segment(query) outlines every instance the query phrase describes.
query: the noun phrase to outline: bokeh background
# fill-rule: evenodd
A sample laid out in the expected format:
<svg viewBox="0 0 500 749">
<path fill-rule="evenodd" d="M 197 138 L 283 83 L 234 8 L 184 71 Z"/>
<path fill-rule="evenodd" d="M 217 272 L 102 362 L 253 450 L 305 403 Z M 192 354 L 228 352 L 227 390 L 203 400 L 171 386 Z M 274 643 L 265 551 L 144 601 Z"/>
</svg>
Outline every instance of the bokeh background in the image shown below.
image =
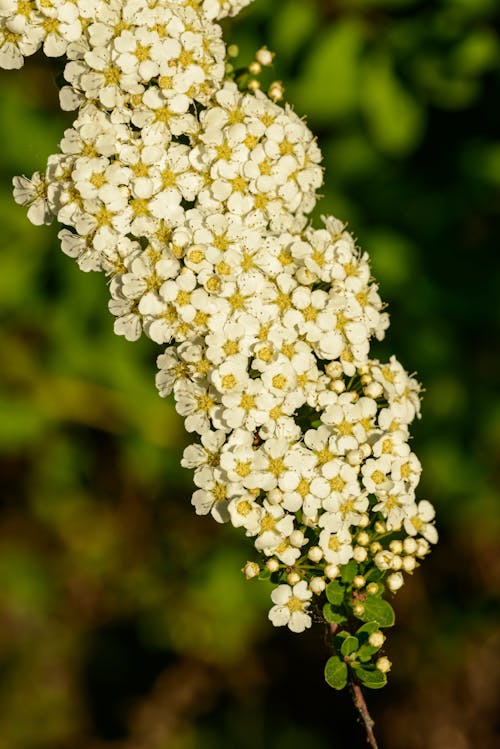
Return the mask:
<svg viewBox="0 0 500 749">
<path fill-rule="evenodd" d="M 0 74 L 0 306 L 1 324 L 0 417 L 0 749 L 360 749 L 366 743 L 348 696 L 335 693 L 323 684 L 324 642 L 320 624 L 301 637 L 273 628 L 267 620 L 268 590 L 265 583 L 246 582 L 239 570 L 253 552 L 238 532 L 193 515 L 190 505 L 191 475 L 178 467 L 186 436 L 171 403 L 158 399 L 153 382 L 157 348 L 146 341 L 133 345 L 113 335 L 104 277 L 83 273 L 59 251 L 55 229 L 32 227 L 10 195 L 11 176 L 41 169 L 69 122 L 59 111 L 53 78 L 57 67 L 37 55 L 20 71 Z M 380 356 L 394 354 L 426 384 L 423 418 L 415 427 L 413 445 L 424 466 L 420 495 L 437 505 L 441 543 L 394 600 L 398 621 L 385 649 L 394 664 L 388 688 L 368 695 L 382 748 L 391 749 L 493 749 L 500 746 L 498 698 L 500 691 L 499 621 L 500 559 L 498 554 L 500 465 L 499 265 L 500 201 L 500 10 L 497 0 L 257 0 L 237 19 L 226 24 L 227 40 L 239 43 L 244 64 L 264 42 L 277 53 L 274 75 L 286 84 L 288 99 L 318 134 L 327 172 L 323 199 L 318 211 L 344 218 L 370 256 L 393 322 L 386 342 L 377 349 Z"/>
</svg>

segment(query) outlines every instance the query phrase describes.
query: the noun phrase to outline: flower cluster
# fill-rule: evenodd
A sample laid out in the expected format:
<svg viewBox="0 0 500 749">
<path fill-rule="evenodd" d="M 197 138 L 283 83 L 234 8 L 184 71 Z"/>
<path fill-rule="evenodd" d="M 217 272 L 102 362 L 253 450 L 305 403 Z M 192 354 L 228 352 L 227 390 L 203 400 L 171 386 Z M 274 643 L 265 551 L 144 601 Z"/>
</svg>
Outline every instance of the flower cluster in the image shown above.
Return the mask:
<svg viewBox="0 0 500 749">
<path fill-rule="evenodd" d="M 238 12 L 249 0 L 111 0 L 0 0 L 0 66 L 15 69 L 42 44 L 48 56 L 67 55 L 60 105 L 79 112 L 43 173 L 14 179 L 15 199 L 28 207 L 28 217 L 36 225 L 58 219 L 63 250 L 85 270 L 107 273 L 116 333 L 134 341 L 143 334 L 167 348 L 158 358 L 157 388 L 162 397 L 173 394 L 177 410 L 197 440 L 185 450 L 182 465 L 194 470 L 196 512 L 243 529 L 263 561 L 246 564 L 246 577 L 269 574 L 277 585 L 272 595 L 271 622 L 299 633 L 311 625 L 311 602 L 329 586 L 329 601 L 338 599 L 331 581 L 343 580 L 353 613 L 361 618 L 385 586 L 395 592 L 437 539 L 431 503 L 415 499 L 422 466 L 409 446 L 409 426 L 420 410 L 420 386 L 393 357 L 385 364 L 370 356 L 371 339 L 382 339 L 389 324 L 367 258 L 341 221 L 326 216 L 318 229 L 308 219 L 323 177 L 319 147 L 303 119 L 259 90 L 242 90 L 225 70 L 225 48 L 216 19 Z M 328 611 L 329 621 L 343 622 L 344 612 Z M 258 60 L 271 62 L 272 54 L 263 49 Z M 368 635 L 381 646 L 380 632 Z"/>
</svg>

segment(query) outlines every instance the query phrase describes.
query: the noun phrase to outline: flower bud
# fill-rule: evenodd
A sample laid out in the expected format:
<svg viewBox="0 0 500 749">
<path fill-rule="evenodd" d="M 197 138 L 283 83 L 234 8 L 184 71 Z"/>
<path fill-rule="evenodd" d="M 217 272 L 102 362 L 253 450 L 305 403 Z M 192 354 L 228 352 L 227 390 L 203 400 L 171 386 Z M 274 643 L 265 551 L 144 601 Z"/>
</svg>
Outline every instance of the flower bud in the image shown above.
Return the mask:
<svg viewBox="0 0 500 749">
<path fill-rule="evenodd" d="M 323 558 L 323 552 L 321 548 L 317 546 L 314 546 L 309 549 L 308 553 L 308 557 L 312 562 L 317 563 Z"/>
<path fill-rule="evenodd" d="M 410 573 L 414 571 L 417 565 L 417 563 L 414 557 L 412 556 L 405 556 L 402 561 L 402 566 L 404 571 Z"/>
<path fill-rule="evenodd" d="M 364 605 L 360 602 L 356 602 L 353 606 L 353 613 L 357 616 L 362 616 L 364 613 L 365 609 Z"/>
<path fill-rule="evenodd" d="M 291 534 L 289 538 L 289 542 L 291 546 L 297 547 L 301 547 L 305 541 L 305 537 L 302 531 L 298 530 L 294 530 Z"/>
<path fill-rule="evenodd" d="M 358 563 L 361 563 L 365 561 L 368 555 L 366 548 L 359 546 L 355 546 L 353 552 L 353 556 L 354 560 Z"/>
<path fill-rule="evenodd" d="M 306 267 L 301 267 L 296 271 L 295 276 L 299 283 L 306 286 L 310 285 L 316 281 L 316 277 Z"/>
<path fill-rule="evenodd" d="M 283 494 L 281 490 L 276 488 L 268 492 L 267 497 L 267 501 L 269 504 L 276 505 L 281 504 L 283 498 Z"/>
<path fill-rule="evenodd" d="M 340 571 L 338 566 L 334 564 L 328 564 L 325 568 L 325 574 L 328 578 L 332 580 L 334 579 L 339 575 Z"/>
<path fill-rule="evenodd" d="M 370 550 L 373 555 L 382 550 L 382 545 L 378 541 L 374 542 L 370 545 Z"/>
<path fill-rule="evenodd" d="M 409 555 L 413 555 L 416 553 L 417 549 L 417 544 L 416 540 L 412 537 L 408 537 L 404 540 L 403 544 L 403 548 L 405 553 Z"/>
<path fill-rule="evenodd" d="M 233 57 L 234 58 L 238 56 L 239 54 L 239 47 L 235 44 L 231 44 L 227 49 L 227 53 L 229 57 Z"/>
<path fill-rule="evenodd" d="M 378 658 L 375 665 L 378 670 L 382 673 L 387 673 L 391 670 L 392 664 L 390 660 L 385 656 L 381 656 L 383 657 Z"/>
<path fill-rule="evenodd" d="M 248 89 L 251 91 L 255 91 L 260 89 L 261 88 L 261 84 L 259 80 L 255 79 L 251 79 L 248 83 Z"/>
<path fill-rule="evenodd" d="M 292 586 L 300 582 L 301 578 L 301 577 L 297 572 L 293 571 L 294 572 L 290 572 L 287 576 L 287 580 L 288 584 Z"/>
<path fill-rule="evenodd" d="M 346 387 L 344 381 L 340 379 L 338 379 L 333 381 L 330 385 L 330 389 L 334 391 L 335 393 L 340 394 L 345 391 Z"/>
<path fill-rule="evenodd" d="M 370 519 L 367 513 L 363 513 L 360 517 L 360 519 L 358 523 L 358 527 L 362 528 L 366 528 L 369 524 L 370 523 Z"/>
<path fill-rule="evenodd" d="M 281 101 L 283 99 L 285 91 L 284 87 L 281 81 L 274 81 L 271 85 L 268 90 L 268 95 L 271 100 L 275 102 Z"/>
<path fill-rule="evenodd" d="M 376 632 L 371 633 L 368 639 L 369 644 L 373 647 L 380 648 L 383 644 L 386 638 L 384 634 L 380 630 L 374 631 Z"/>
<path fill-rule="evenodd" d="M 402 557 L 395 555 L 391 561 L 390 566 L 394 571 L 398 571 L 401 569 L 402 565 Z"/>
<path fill-rule="evenodd" d="M 379 591 L 379 587 L 377 583 L 373 582 L 367 585 L 366 590 L 367 594 L 370 595 L 376 595 Z"/>
<path fill-rule="evenodd" d="M 395 554 L 401 554 L 401 553 L 403 549 L 403 545 L 401 541 L 399 540 L 393 540 L 389 545 L 390 550 Z"/>
<path fill-rule="evenodd" d="M 375 524 L 374 528 L 377 534 L 385 534 L 387 530 L 387 529 L 386 525 L 384 521 L 377 521 Z"/>
<path fill-rule="evenodd" d="M 363 456 L 361 450 L 351 450 L 346 454 L 347 462 L 352 466 L 358 466 L 363 460 Z"/>
<path fill-rule="evenodd" d="M 267 47 L 263 47 L 257 51 L 256 55 L 256 59 L 262 66 L 267 67 L 271 65 L 274 57 L 274 53 L 267 49 Z"/>
<path fill-rule="evenodd" d="M 266 568 L 272 573 L 273 573 L 279 570 L 280 566 L 279 561 L 275 558 L 270 558 L 266 563 Z"/>
<path fill-rule="evenodd" d="M 309 587 L 314 594 L 319 595 L 325 590 L 326 586 L 326 581 L 321 577 L 315 577 L 310 580 Z"/>
<path fill-rule="evenodd" d="M 374 560 L 377 567 L 382 570 L 386 570 L 390 569 L 392 558 L 392 553 L 386 550 L 383 550 L 376 553 Z"/>
<path fill-rule="evenodd" d="M 353 585 L 354 587 L 359 589 L 363 587 L 366 583 L 366 579 L 361 575 L 356 575 L 353 580 Z"/>
<path fill-rule="evenodd" d="M 372 453 L 372 449 L 369 443 L 365 442 L 360 446 L 360 450 L 362 454 L 365 459 L 369 457 Z"/>
<path fill-rule="evenodd" d="M 358 544 L 362 546 L 367 546 L 369 543 L 370 539 L 369 534 L 365 531 L 363 531 L 358 534 L 356 541 L 357 543 Z"/>
<path fill-rule="evenodd" d="M 343 368 L 339 361 L 332 361 L 325 366 L 325 371 L 328 376 L 333 380 L 340 378 L 343 374 Z"/>
<path fill-rule="evenodd" d="M 249 72 L 253 75 L 258 75 L 262 72 L 262 68 L 261 64 L 257 61 L 253 61 L 249 66 L 248 68 Z"/>
<path fill-rule="evenodd" d="M 377 399 L 381 396 L 383 392 L 383 388 L 381 384 L 375 381 L 373 381 L 365 386 L 364 391 L 367 396 L 373 399 Z"/>
<path fill-rule="evenodd" d="M 429 553 L 430 549 L 429 543 L 424 539 L 419 539 L 417 543 L 417 554 L 415 554 L 419 557 L 423 557 L 427 554 Z"/>
<path fill-rule="evenodd" d="M 247 579 L 255 578 L 260 573 L 260 568 L 258 564 L 254 562 L 247 562 L 243 570 L 244 573 Z"/>
<path fill-rule="evenodd" d="M 387 581 L 387 585 L 389 589 L 393 592 L 395 592 L 401 588 L 404 583 L 404 579 L 401 573 L 397 572 L 392 574 L 388 576 Z"/>
</svg>

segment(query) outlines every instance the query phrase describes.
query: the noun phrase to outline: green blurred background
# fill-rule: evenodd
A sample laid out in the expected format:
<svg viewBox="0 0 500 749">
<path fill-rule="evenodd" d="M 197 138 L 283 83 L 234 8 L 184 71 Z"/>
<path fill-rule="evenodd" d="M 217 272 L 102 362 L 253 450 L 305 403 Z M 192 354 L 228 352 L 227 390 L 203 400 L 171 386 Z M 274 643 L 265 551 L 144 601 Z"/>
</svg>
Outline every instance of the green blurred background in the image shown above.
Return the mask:
<svg viewBox="0 0 500 749">
<path fill-rule="evenodd" d="M 58 111 L 53 66 L 37 54 L 22 71 L 0 74 L 0 307 L 2 338 L 0 389 L 0 749 L 361 749 L 366 743 L 347 695 L 338 695 L 323 684 L 324 642 L 320 624 L 301 637 L 273 628 L 267 620 L 268 592 L 265 583 L 245 582 L 239 570 L 253 552 L 238 532 L 193 515 L 190 505 L 191 476 L 178 465 L 186 437 L 171 403 L 158 399 L 153 382 L 157 349 L 146 341 L 133 345 L 113 335 L 104 277 L 84 274 L 59 251 L 55 229 L 32 227 L 10 196 L 11 176 L 41 169 L 70 121 Z M 227 39 L 240 44 L 244 64 L 265 43 L 278 54 L 274 74 L 286 84 L 288 99 L 318 135 L 325 159 L 326 185 L 319 211 L 344 218 L 370 256 L 393 322 L 386 342 L 377 349 L 380 355 L 394 354 L 426 384 L 423 419 L 414 429 L 414 448 L 425 466 L 419 494 L 437 505 L 441 544 L 395 599 L 398 621 L 385 649 L 394 664 L 388 689 L 368 695 L 382 748 L 392 749 L 491 749 L 500 746 L 497 699 L 500 692 L 499 620 L 500 560 L 498 552 L 500 463 L 499 269 L 500 191 L 500 10 L 497 0 L 259 0 L 226 26 Z"/>
</svg>

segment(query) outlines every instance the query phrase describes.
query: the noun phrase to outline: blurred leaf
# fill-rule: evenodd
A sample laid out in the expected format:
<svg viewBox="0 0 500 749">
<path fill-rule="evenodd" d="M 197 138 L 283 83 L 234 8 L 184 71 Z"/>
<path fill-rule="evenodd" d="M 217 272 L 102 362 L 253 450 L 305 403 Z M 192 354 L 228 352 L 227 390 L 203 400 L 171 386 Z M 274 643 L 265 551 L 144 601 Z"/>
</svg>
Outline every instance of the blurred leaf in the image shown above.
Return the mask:
<svg viewBox="0 0 500 749">
<path fill-rule="evenodd" d="M 455 47 L 451 60 L 452 63 L 460 73 L 467 75 L 478 75 L 497 66 L 499 61 L 499 54 L 500 48 L 498 39 L 493 29 L 485 28 L 481 28 L 470 32 L 460 44 Z"/>
<path fill-rule="evenodd" d="M 364 60 L 361 87 L 361 104 L 368 130 L 375 142 L 382 151 L 395 156 L 403 156 L 415 149 L 423 136 L 424 111 L 415 98 L 397 77 L 388 54 L 380 50 L 375 50 Z"/>
<path fill-rule="evenodd" d="M 342 19 L 337 23 L 326 28 L 315 41 L 303 66 L 298 82 L 290 87 L 290 100 L 294 102 L 298 110 L 317 123 L 327 123 L 349 114 L 355 109 L 358 100 L 359 80 L 359 60 L 364 41 L 362 26 L 354 19 Z"/>
<path fill-rule="evenodd" d="M 305 3 L 298 0 L 289 0 L 279 4 L 272 15 L 271 37 L 273 50 L 281 57 L 290 58 L 295 55 L 304 42 L 308 40 L 316 29 L 319 19 L 317 10 L 313 3 Z"/>
</svg>

